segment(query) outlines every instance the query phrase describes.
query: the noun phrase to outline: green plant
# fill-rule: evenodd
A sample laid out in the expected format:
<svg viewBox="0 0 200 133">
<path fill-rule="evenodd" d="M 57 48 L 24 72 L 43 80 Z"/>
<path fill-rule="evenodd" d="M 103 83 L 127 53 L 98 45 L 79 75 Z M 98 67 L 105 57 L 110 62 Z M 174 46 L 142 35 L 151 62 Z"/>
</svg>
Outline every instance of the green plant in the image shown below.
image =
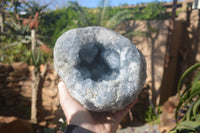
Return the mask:
<svg viewBox="0 0 200 133">
<path fill-rule="evenodd" d="M 149 106 L 149 107 L 146 113 L 145 112 L 146 116 L 145 121 L 148 122 L 154 121 L 156 118 L 156 114 L 155 114 L 152 106 Z"/>
<path fill-rule="evenodd" d="M 161 107 L 158 107 L 156 112 L 152 106 L 149 106 L 149 107 L 145 114 L 146 115 L 145 120 L 145 121 L 149 123 L 158 124 L 160 121 L 160 117 L 159 116 L 161 113 Z"/>
<path fill-rule="evenodd" d="M 31 61 L 32 65 L 36 68 L 34 69 L 39 69 L 39 68 L 41 64 L 45 64 L 46 60 L 50 57 L 48 55 L 43 53 L 43 51 L 38 50 L 34 55 L 32 52 L 31 56 L 32 58 L 31 59 L 32 63 Z"/>
<path fill-rule="evenodd" d="M 54 132 L 64 133 L 67 123 L 67 121 L 62 119 L 61 117 L 59 120 L 59 123 L 56 128 L 52 129 L 54 128 L 44 128 L 43 132 L 44 130 L 44 133 L 56 133 Z"/>
<path fill-rule="evenodd" d="M 11 63 L 15 62 L 22 61 L 29 63 L 30 61 L 31 54 L 30 50 L 29 45 L 24 44 L 19 42 L 11 42 L 11 40 L 7 40 L 3 42 L 2 41 L 2 46 L 0 46 L 0 60 L 5 63 Z M 13 45 L 8 46 L 7 44 L 11 43 Z"/>
<path fill-rule="evenodd" d="M 66 119 L 65 122 L 61 117 L 59 121 L 60 122 L 59 127 L 60 131 L 63 131 L 64 133 L 67 123 Z"/>
<path fill-rule="evenodd" d="M 116 9 L 114 10 L 110 7 L 107 6 L 107 0 L 101 0 L 101 6 L 95 9 L 91 10 L 90 9 L 79 6 L 80 5 L 76 2 L 70 2 L 70 6 L 78 15 L 82 23 L 80 23 L 79 27 L 94 26 L 102 26 L 106 27 L 110 29 L 114 29 L 116 27 L 124 21 L 126 20 L 130 20 L 134 17 L 130 10 L 126 9 L 117 8 L 117 11 Z M 92 14 L 94 15 L 89 15 Z"/>
<path fill-rule="evenodd" d="M 200 72 L 199 67 L 200 69 L 200 63 L 198 63 L 192 66 L 184 72 L 179 81 L 177 89 L 180 97 L 180 101 L 176 109 L 175 115 L 175 119 L 177 123 L 176 127 L 169 132 L 172 133 L 187 132 L 195 133 L 200 132 Z M 191 85 L 188 86 L 184 88 L 183 86 L 184 80 L 189 74 L 193 72 L 194 70 L 196 74 Z"/>
<path fill-rule="evenodd" d="M 162 3 L 156 2 L 151 3 L 146 6 L 140 7 L 142 6 L 137 6 L 133 8 L 113 7 L 115 8 L 107 6 L 108 0 L 99 0 L 100 2 L 99 7 L 95 8 L 90 8 L 82 7 L 76 2 L 68 2 L 68 6 L 66 7 L 54 10 L 50 10 L 41 14 L 40 20 L 39 23 L 39 28 L 37 33 L 41 33 L 39 37 L 43 42 L 49 46 L 54 47 L 54 45 L 58 37 L 66 31 L 70 29 L 81 27 L 92 26 L 102 26 L 106 27 L 110 29 L 114 29 L 125 21 L 146 20 L 160 20 L 165 19 L 169 16 L 166 15 L 165 9 L 162 5 Z M 132 36 L 143 36 L 146 34 L 139 31 L 136 31 L 132 29 L 129 30 L 131 31 L 125 31 L 127 32 L 122 34 L 130 38 Z"/>
<path fill-rule="evenodd" d="M 37 54 L 33 54 L 33 52 L 31 55 L 32 59 L 32 63 L 35 69 L 39 69 L 39 68 L 42 63 L 41 64 L 42 60 L 42 56 L 40 55 L 44 54 L 39 51 Z"/>
<path fill-rule="evenodd" d="M 69 6 L 67 7 L 51 11 L 46 12 L 43 14 L 42 15 L 40 19 L 39 30 L 40 35 L 43 36 L 41 39 L 43 42 L 49 46 L 54 47 L 55 43 L 59 36 L 69 29 L 78 28 L 79 24 L 80 26 L 82 22 L 80 20 L 77 13 Z"/>
<path fill-rule="evenodd" d="M 146 20 L 159 20 L 166 19 L 167 15 L 166 17 L 166 9 L 164 8 L 162 3 L 160 2 L 151 2 L 153 3 L 148 3 L 146 7 L 140 12 L 143 13 L 139 16 L 137 16 L 141 18 L 139 19 Z"/>
<path fill-rule="evenodd" d="M 46 133 L 55 133 L 55 131 L 51 128 L 44 128 L 43 132 Z"/>
</svg>

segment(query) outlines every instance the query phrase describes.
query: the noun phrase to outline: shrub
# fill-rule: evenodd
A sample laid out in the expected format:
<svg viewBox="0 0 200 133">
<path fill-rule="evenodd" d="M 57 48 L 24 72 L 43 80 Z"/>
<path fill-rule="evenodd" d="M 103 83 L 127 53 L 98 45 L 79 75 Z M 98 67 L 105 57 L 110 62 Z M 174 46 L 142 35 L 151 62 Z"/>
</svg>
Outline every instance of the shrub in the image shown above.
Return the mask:
<svg viewBox="0 0 200 133">
<path fill-rule="evenodd" d="M 178 93 L 180 97 L 180 101 L 176 109 L 175 116 L 175 117 L 177 124 L 175 128 L 170 131 L 170 133 L 180 133 L 178 132 L 185 133 L 195 133 L 200 132 L 200 70 L 197 68 L 200 68 L 200 63 L 198 63 L 192 66 L 184 72 L 178 84 Z M 184 79 L 193 71 L 195 71 L 196 74 L 191 85 L 190 85 L 185 88 L 183 86 Z"/>
<path fill-rule="evenodd" d="M 5 44 L 8 44 L 6 45 L 2 45 L 1 49 L 0 50 L 0 58 L 1 62 L 7 63 L 11 63 L 15 62 L 22 61 L 29 63 L 30 61 L 31 53 L 29 49 L 30 49 L 30 46 L 19 42 L 12 43 L 9 47 L 8 47 L 10 40 L 6 40 Z M 12 45 L 13 44 L 13 47 Z"/>
</svg>

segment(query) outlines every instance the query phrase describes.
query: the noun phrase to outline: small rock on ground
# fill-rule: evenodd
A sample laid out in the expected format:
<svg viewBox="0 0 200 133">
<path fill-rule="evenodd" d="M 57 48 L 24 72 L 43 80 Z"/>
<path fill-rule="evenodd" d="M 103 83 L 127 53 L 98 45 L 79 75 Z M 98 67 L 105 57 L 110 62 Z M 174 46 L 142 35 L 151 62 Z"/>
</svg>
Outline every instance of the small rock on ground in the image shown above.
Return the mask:
<svg viewBox="0 0 200 133">
<path fill-rule="evenodd" d="M 137 127 L 130 127 L 123 129 L 122 129 L 116 132 L 119 133 L 160 133 L 159 128 L 158 130 L 158 125 L 154 125 L 146 124 L 145 125 Z"/>
</svg>

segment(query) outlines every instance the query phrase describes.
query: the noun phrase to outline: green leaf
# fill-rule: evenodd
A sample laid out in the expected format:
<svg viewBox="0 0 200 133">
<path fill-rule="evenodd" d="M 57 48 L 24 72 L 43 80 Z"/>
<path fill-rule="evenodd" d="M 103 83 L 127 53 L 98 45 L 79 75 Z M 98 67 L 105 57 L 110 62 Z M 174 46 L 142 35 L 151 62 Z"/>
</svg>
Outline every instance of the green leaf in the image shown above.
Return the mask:
<svg viewBox="0 0 200 133">
<path fill-rule="evenodd" d="M 112 18 L 107 21 L 106 26 L 108 28 L 109 28 L 113 29 L 117 26 L 122 22 L 125 20 L 132 18 L 133 20 L 133 15 L 131 14 L 129 10 L 125 10 L 123 11 L 117 12 Z"/>
<path fill-rule="evenodd" d="M 177 123 L 178 121 L 178 112 L 180 108 L 181 108 L 183 103 L 185 104 L 183 105 L 186 105 L 191 102 L 192 102 L 192 99 L 198 95 L 200 95 L 200 90 L 198 91 L 197 91 L 190 95 L 190 93 L 187 93 L 184 97 L 183 99 L 182 97 L 182 99 L 179 103 L 177 107 L 175 113 L 175 117 Z"/>
<path fill-rule="evenodd" d="M 190 86 L 187 86 L 183 93 L 182 92 L 181 97 L 183 97 L 186 93 L 187 92 L 191 89 L 192 85 L 188 85 Z"/>
<path fill-rule="evenodd" d="M 173 129 L 168 132 L 169 133 L 177 133 L 176 128 Z"/>
<path fill-rule="evenodd" d="M 200 90 L 200 81 L 195 82 L 192 86 L 191 93 L 192 94 L 197 91 Z"/>
<path fill-rule="evenodd" d="M 199 119 L 197 117 L 197 110 L 200 105 L 200 99 L 197 100 L 199 101 L 196 101 L 193 107 L 193 114 L 196 120 L 199 121 Z"/>
<path fill-rule="evenodd" d="M 198 71 L 193 81 L 193 85 L 194 84 L 200 80 L 200 71 Z"/>
<path fill-rule="evenodd" d="M 186 121 L 192 120 L 190 118 L 192 112 L 193 106 L 193 104 L 191 105 L 190 106 L 186 113 Z"/>
<path fill-rule="evenodd" d="M 184 121 L 182 122 L 177 125 L 177 129 L 180 130 L 181 128 L 181 130 L 185 129 L 192 130 L 196 130 L 200 131 L 200 122 L 192 121 Z"/>
<path fill-rule="evenodd" d="M 196 116 L 196 120 L 199 121 L 200 121 L 200 114 L 197 114 Z"/>
<path fill-rule="evenodd" d="M 175 119 L 177 123 L 178 121 L 178 112 L 182 106 L 183 103 L 185 103 L 185 101 L 189 98 L 190 94 L 191 93 L 187 93 L 182 99 L 184 100 L 180 100 L 180 101 L 176 108 L 175 115 Z"/>
<path fill-rule="evenodd" d="M 182 101 L 184 100 L 181 98 L 180 91 L 181 88 L 184 80 L 186 76 L 194 70 L 198 68 L 199 66 L 200 68 L 200 63 L 198 63 L 194 65 L 189 68 L 184 72 L 179 81 L 177 89 L 179 95 Z"/>
</svg>

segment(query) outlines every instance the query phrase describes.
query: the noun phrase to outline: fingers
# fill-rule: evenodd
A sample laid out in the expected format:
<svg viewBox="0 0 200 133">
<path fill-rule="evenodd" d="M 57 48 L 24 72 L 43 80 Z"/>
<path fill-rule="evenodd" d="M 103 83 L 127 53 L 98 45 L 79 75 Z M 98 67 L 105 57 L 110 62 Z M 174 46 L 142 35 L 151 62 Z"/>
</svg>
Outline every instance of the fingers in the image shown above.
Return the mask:
<svg viewBox="0 0 200 133">
<path fill-rule="evenodd" d="M 67 110 L 67 102 L 69 101 L 70 97 L 68 93 L 67 89 L 64 83 L 62 82 L 61 82 L 58 84 L 59 96 L 60 103 L 66 117 L 68 117 L 69 112 L 68 114 Z"/>
<path fill-rule="evenodd" d="M 69 103 L 70 105 L 70 106 L 74 104 L 77 105 L 75 104 L 79 104 L 69 93 L 64 83 L 65 82 L 61 82 L 58 84 L 59 94 L 60 102 L 62 106 L 68 106 Z"/>
<path fill-rule="evenodd" d="M 60 103 L 63 110 L 68 120 L 70 120 L 72 115 L 81 110 L 83 110 L 81 111 L 85 110 L 82 105 L 71 96 L 68 91 L 64 83 L 62 82 L 61 81 L 58 85 L 59 95 Z"/>
<path fill-rule="evenodd" d="M 113 115 L 114 119 L 119 123 L 124 117 L 133 106 L 137 103 L 137 99 L 136 99 L 128 105 L 122 110 L 119 111 L 114 114 Z"/>
<path fill-rule="evenodd" d="M 67 101 L 67 99 L 69 96 L 67 89 L 64 83 L 62 82 L 61 81 L 58 85 L 59 95 L 59 97 L 61 105 L 62 105 L 63 102 Z"/>
</svg>

